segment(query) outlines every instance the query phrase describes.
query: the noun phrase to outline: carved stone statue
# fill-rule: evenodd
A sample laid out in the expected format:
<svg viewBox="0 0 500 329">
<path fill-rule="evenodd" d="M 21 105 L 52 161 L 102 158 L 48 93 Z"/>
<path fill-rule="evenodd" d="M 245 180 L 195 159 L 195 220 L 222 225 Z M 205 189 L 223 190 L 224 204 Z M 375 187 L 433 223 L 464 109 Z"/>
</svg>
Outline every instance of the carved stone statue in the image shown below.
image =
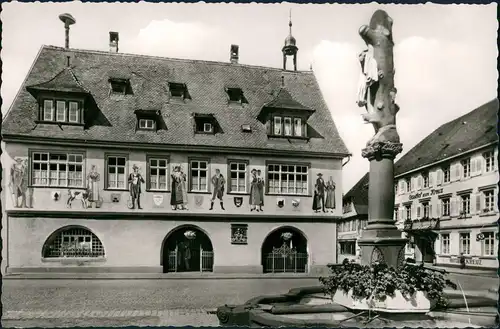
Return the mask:
<svg viewBox="0 0 500 329">
<path fill-rule="evenodd" d="M 372 124 L 375 130 L 375 136 L 368 141 L 367 146 L 371 146 L 375 143 L 380 142 L 399 143 L 400 141 L 396 128 L 396 115 L 399 109 L 395 102 L 396 92 L 394 85 L 394 73 L 393 50 L 394 44 L 392 38 L 392 20 L 384 10 L 377 10 L 372 17 L 369 26 L 364 25 L 359 29 L 359 33 L 367 45 L 368 49 L 362 52 L 359 57 L 362 70 L 361 78 L 358 95 L 358 106 L 365 106 L 367 111 L 363 116 L 364 121 Z"/>
</svg>

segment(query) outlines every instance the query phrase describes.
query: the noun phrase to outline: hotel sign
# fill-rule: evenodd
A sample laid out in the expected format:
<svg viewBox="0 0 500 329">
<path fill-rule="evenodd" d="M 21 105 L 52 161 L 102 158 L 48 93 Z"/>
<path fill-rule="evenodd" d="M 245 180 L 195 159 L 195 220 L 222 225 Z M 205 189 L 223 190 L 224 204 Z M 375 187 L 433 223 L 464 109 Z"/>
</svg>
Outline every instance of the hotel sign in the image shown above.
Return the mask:
<svg viewBox="0 0 500 329">
<path fill-rule="evenodd" d="M 441 189 L 432 189 L 428 192 L 422 192 L 414 194 L 409 196 L 409 200 L 419 199 L 425 197 L 431 196 L 434 195 L 438 195 L 443 193 L 443 188 L 439 188 Z"/>
<path fill-rule="evenodd" d="M 465 264 L 472 265 L 482 265 L 482 262 L 480 258 L 476 257 L 471 257 L 473 258 L 465 258 Z M 450 263 L 457 263 L 457 265 L 460 261 L 459 262 L 459 257 L 451 257 L 450 259 Z"/>
</svg>

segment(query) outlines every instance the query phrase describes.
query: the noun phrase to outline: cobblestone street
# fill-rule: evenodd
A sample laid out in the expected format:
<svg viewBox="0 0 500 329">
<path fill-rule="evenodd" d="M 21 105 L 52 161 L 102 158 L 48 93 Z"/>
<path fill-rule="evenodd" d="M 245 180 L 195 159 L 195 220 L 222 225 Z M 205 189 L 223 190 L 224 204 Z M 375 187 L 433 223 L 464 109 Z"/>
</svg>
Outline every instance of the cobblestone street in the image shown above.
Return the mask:
<svg viewBox="0 0 500 329">
<path fill-rule="evenodd" d="M 3 280 L 2 302 L 4 309 L 2 324 L 5 327 L 21 326 L 25 327 L 74 326 L 124 326 L 128 325 L 149 326 L 181 326 L 185 325 L 204 326 L 218 325 L 216 316 L 207 312 L 221 305 L 243 303 L 253 297 L 260 295 L 284 293 L 294 287 L 318 285 L 318 279 L 264 279 L 223 279 L 213 280 L 209 279 L 195 280 L 169 279 L 152 280 Z M 450 279 L 459 281 L 465 291 L 485 291 L 497 284 L 499 279 L 466 275 L 452 274 Z"/>
</svg>

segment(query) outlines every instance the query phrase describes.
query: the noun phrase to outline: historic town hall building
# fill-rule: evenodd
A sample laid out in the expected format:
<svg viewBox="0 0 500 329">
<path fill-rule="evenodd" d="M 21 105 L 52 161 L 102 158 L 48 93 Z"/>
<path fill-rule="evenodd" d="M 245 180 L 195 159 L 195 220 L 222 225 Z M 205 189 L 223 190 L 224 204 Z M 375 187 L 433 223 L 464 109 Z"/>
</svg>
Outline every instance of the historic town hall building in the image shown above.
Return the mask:
<svg viewBox="0 0 500 329">
<path fill-rule="evenodd" d="M 297 71 L 296 58 L 298 48 L 291 34 L 285 39 L 283 69 L 238 64 L 238 46 L 231 46 L 228 63 L 123 54 L 118 52 L 118 33 L 110 32 L 110 52 L 43 46 L 3 123 L 2 131 L 10 164 L 3 166 L 8 171 L 5 184 L 7 217 L 4 221 L 7 272 L 61 270 L 159 272 L 201 271 L 258 273 L 267 272 L 320 272 L 336 259 L 336 220 L 342 216 L 342 161 L 350 154 L 340 137 L 312 72 Z M 293 56 L 293 70 L 286 70 L 286 56 Z"/>
</svg>

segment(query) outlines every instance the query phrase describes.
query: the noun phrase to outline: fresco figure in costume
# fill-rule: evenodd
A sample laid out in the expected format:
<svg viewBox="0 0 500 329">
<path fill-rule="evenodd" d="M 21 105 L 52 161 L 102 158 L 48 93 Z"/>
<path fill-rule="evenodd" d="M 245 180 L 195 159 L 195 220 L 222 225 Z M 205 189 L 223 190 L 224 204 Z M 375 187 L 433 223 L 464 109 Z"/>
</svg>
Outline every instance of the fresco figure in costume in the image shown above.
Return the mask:
<svg viewBox="0 0 500 329">
<path fill-rule="evenodd" d="M 264 189 L 265 183 L 264 179 L 261 175 L 261 171 L 259 168 L 257 171 L 257 177 L 258 187 L 260 198 L 259 210 L 262 211 L 263 211 L 262 207 L 264 206 Z"/>
<path fill-rule="evenodd" d="M 173 210 L 179 209 L 183 209 L 183 203 L 184 205 L 183 196 L 183 178 L 180 165 L 174 167 L 173 172 L 171 175 L 171 199 L 170 203 Z"/>
<path fill-rule="evenodd" d="M 336 206 L 335 193 L 336 185 L 331 175 L 326 185 L 326 195 L 325 208 L 329 211 L 334 212 L 334 210 Z"/>
<path fill-rule="evenodd" d="M 100 178 L 100 174 L 97 172 L 96 165 L 92 165 L 91 170 L 87 176 L 87 180 L 88 202 L 88 207 L 92 207 L 93 203 L 97 204 L 100 200 L 99 185 Z"/>
<path fill-rule="evenodd" d="M 19 208 L 19 207 L 26 208 L 32 208 L 32 204 L 31 200 L 32 194 L 32 189 L 27 186 L 29 186 L 28 175 L 28 161 L 29 160 L 15 157 L 15 164 L 12 165 L 10 173 L 11 178 L 9 183 L 12 196 L 13 202 L 14 207 Z M 19 198 L 21 198 L 21 204 L 19 204 Z"/>
<path fill-rule="evenodd" d="M 188 210 L 188 205 L 187 188 L 187 184 L 188 184 L 187 180 L 187 176 L 184 172 L 182 166 L 180 166 L 181 189 L 182 197 L 182 208 L 180 209 L 187 210 Z"/>
<path fill-rule="evenodd" d="M 367 111 L 363 116 L 364 121 L 373 125 L 376 134 L 367 142 L 367 146 L 380 142 L 400 143 L 400 139 L 396 129 L 396 115 L 399 109 L 395 101 L 397 91 L 394 85 L 394 74 L 393 49 L 394 45 L 392 37 L 392 27 L 393 21 L 384 10 L 377 10 L 372 17 L 369 26 L 363 25 L 358 32 L 365 42 L 368 49 L 362 52 L 359 57 L 362 70 L 359 88 L 358 89 L 358 98 L 357 102 L 360 107 L 365 106 Z"/>
<path fill-rule="evenodd" d="M 223 204 L 223 198 L 225 186 L 225 179 L 223 175 L 221 174 L 219 169 L 215 169 L 215 174 L 212 178 L 213 189 L 213 193 L 211 201 L 211 205 L 210 210 L 214 210 L 213 209 L 214 202 L 216 198 L 220 200 L 220 205 L 222 210 L 225 210 Z"/>
<path fill-rule="evenodd" d="M 321 209 L 324 213 L 325 211 L 325 198 L 326 186 L 322 173 L 318 173 L 317 175 L 318 177 L 316 181 L 315 186 L 313 205 L 313 210 L 318 213 Z"/>
<path fill-rule="evenodd" d="M 137 207 L 138 209 L 142 209 L 140 204 L 141 184 L 141 183 L 145 183 L 145 182 L 142 176 L 139 172 L 139 168 L 138 166 L 134 164 L 133 167 L 133 173 L 130 174 L 128 180 L 131 199 L 132 204 L 131 209 L 135 209 L 135 204 L 137 201 Z"/>
<path fill-rule="evenodd" d="M 250 185 L 250 192 L 249 203 L 251 207 L 251 211 L 261 211 L 259 210 L 261 203 L 261 199 L 257 174 L 257 170 L 252 168 L 251 172 Z M 259 208 L 256 207 L 259 206 Z"/>
</svg>

